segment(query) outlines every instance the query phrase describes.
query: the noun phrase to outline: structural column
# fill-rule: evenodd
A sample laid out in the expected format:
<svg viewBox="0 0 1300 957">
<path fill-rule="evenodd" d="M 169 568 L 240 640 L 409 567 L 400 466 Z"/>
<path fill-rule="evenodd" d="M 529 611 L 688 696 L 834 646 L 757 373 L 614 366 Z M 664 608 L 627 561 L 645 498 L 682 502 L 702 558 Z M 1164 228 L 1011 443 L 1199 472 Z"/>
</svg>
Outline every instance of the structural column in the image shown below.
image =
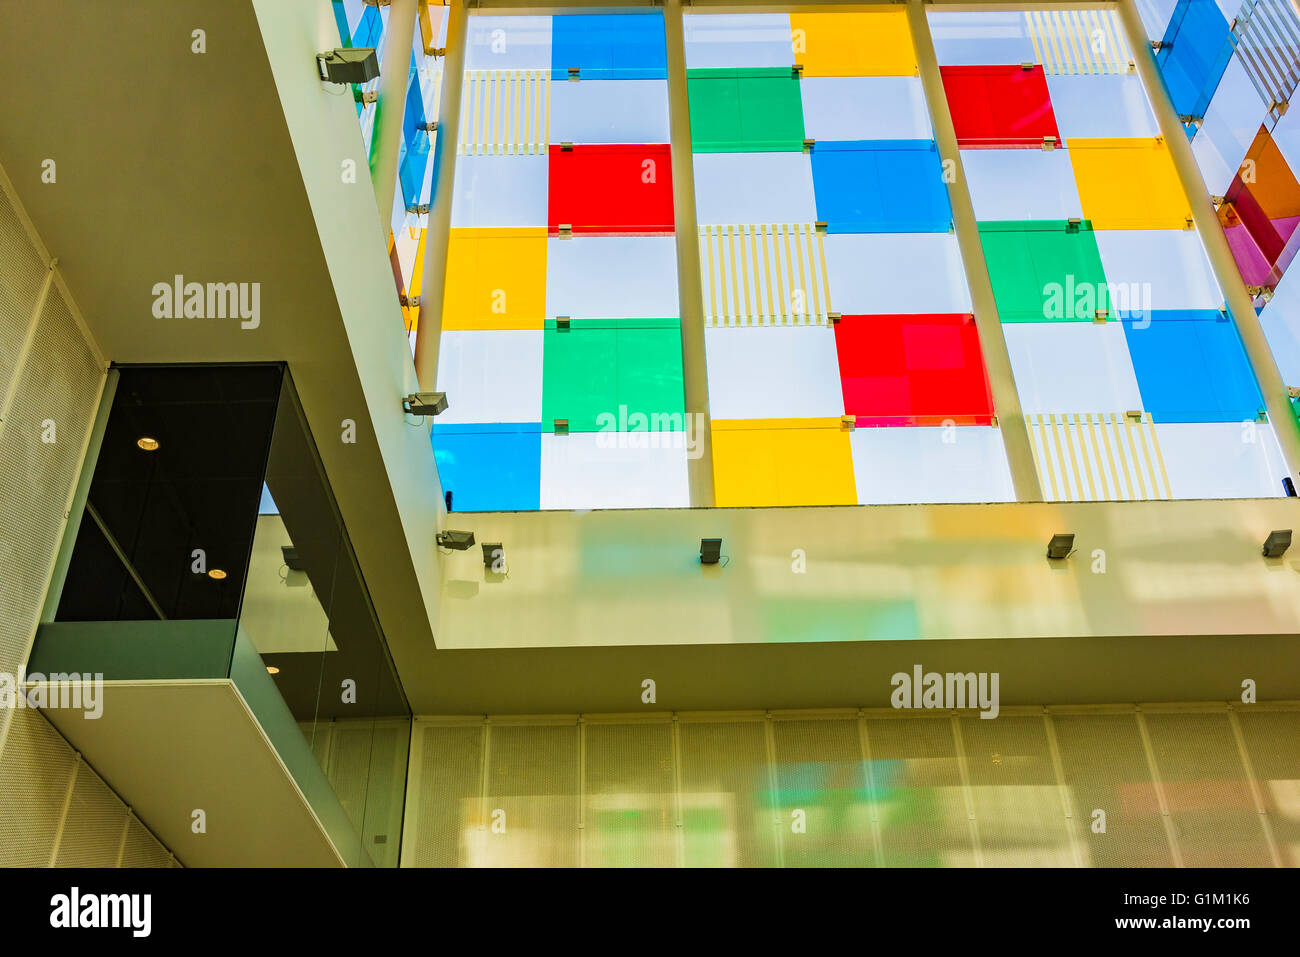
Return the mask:
<svg viewBox="0 0 1300 957">
<path fill-rule="evenodd" d="M 380 85 L 372 141 L 371 172 L 382 229 L 382 235 L 386 248 L 396 185 L 402 127 L 416 19 L 416 0 L 391 0 L 387 25 L 384 34 L 384 47 L 380 73 Z"/>
<path fill-rule="evenodd" d="M 1134 0 L 1119 0 L 1118 11 L 1125 37 L 1191 209 L 1194 222 L 1206 251 L 1213 271 L 1259 387 L 1290 476 L 1295 479 L 1300 469 L 1300 430 L 1291 409 L 1286 387 L 1238 269 L 1183 127 L 1174 109 Z"/>
<path fill-rule="evenodd" d="M 699 236 L 696 214 L 692 149 L 681 0 L 664 0 L 664 16 L 666 37 L 668 97 L 671 151 L 671 166 L 684 381 L 688 435 L 693 441 L 688 467 L 691 505 L 697 508 L 714 506 L 714 491 Z"/>
<path fill-rule="evenodd" d="M 414 360 L 419 383 L 424 391 L 435 391 L 442 323 L 442 313 L 461 108 L 468 15 L 463 0 L 449 0 L 446 48 L 440 92 L 430 208 L 424 242 L 423 265 Z"/>
<path fill-rule="evenodd" d="M 907 0 L 906 8 L 921 79 L 938 150 L 944 164 L 955 229 L 995 408 L 1017 499 L 1022 502 L 1043 501 L 1028 430 L 1021 408 L 1008 351 L 988 272 L 955 132 L 922 0 Z"/>
</svg>

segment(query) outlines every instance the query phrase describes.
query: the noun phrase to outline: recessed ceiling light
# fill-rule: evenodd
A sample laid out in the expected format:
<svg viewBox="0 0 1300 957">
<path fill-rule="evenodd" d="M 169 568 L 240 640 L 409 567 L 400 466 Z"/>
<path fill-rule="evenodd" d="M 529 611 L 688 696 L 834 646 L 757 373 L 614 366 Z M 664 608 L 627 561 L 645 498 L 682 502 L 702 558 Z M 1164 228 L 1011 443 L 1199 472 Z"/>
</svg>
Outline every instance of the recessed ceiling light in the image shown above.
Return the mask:
<svg viewBox="0 0 1300 957">
<path fill-rule="evenodd" d="M 142 436 L 137 441 L 137 446 L 141 449 L 147 451 L 153 451 L 158 449 L 160 445 L 159 441 L 155 438 L 150 436 Z"/>
<path fill-rule="evenodd" d="M 208 577 L 215 580 L 223 580 L 227 577 L 227 573 L 223 569 L 217 568 L 213 568 L 208 571 Z"/>
<path fill-rule="evenodd" d="M 271 665 L 267 665 L 266 668 L 268 674 L 275 675 L 280 673 L 280 669 L 276 666 Z"/>
</svg>

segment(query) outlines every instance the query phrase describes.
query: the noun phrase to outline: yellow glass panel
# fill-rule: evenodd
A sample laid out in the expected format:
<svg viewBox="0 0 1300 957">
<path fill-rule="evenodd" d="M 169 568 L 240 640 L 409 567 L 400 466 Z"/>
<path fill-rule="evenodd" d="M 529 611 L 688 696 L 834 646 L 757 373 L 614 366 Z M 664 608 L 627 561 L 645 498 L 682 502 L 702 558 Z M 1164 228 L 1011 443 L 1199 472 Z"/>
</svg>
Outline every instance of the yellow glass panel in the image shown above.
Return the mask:
<svg viewBox="0 0 1300 957">
<path fill-rule="evenodd" d="M 1085 219 L 1090 220 L 1095 229 L 1185 229 L 1191 214 L 1190 205 L 1180 184 L 1170 153 L 1162 138 L 1123 139 L 1071 139 L 1067 144 Z"/>
<path fill-rule="evenodd" d="M 783 419 L 775 420 L 714 420 L 712 427 L 715 503 L 719 507 L 830 505 L 857 504 L 857 497 L 849 435 L 837 419 Z"/>
<path fill-rule="evenodd" d="M 792 13 L 790 17 L 794 63 L 803 65 L 803 76 L 810 77 L 851 76 L 912 76 L 917 74 L 917 62 L 905 11 L 899 10 L 881 10 L 856 13 Z"/>
<path fill-rule="evenodd" d="M 443 330 L 515 330 L 544 328 L 545 317 L 547 232 L 544 227 L 495 229 L 450 229 L 443 311 Z"/>
</svg>

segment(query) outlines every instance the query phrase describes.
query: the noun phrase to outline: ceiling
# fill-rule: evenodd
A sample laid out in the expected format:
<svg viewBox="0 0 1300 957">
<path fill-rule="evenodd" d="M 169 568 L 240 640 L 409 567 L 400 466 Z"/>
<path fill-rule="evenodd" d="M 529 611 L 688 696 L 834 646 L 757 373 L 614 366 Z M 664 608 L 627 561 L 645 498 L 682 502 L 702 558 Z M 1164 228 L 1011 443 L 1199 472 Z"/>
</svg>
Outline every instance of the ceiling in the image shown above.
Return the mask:
<svg viewBox="0 0 1300 957">
<path fill-rule="evenodd" d="M 659 707 L 798 707 L 871 698 L 876 670 L 918 660 L 914 641 L 770 643 L 731 626 L 727 604 L 748 602 L 748 592 L 695 576 L 695 542 L 723 525 L 767 562 L 784 549 L 834 547 L 835 563 L 811 574 L 838 576 L 850 591 L 899 560 L 927 564 L 932 528 L 987 528 L 998 517 L 980 505 L 927 508 L 792 510 L 783 516 L 697 511 L 639 515 L 455 516 L 456 524 L 504 545 L 513 570 L 506 581 L 486 581 L 475 552 L 441 557 L 432 543 L 443 500 L 426 431 L 401 415 L 400 396 L 418 390 L 352 100 L 315 77 L 314 53 L 338 44 L 331 5 L 321 0 L 139 0 L 127 17 L 118 5 L 53 0 L 10 9 L 0 41 L 0 69 L 14 94 L 0 99 L 0 158 L 105 355 L 116 362 L 287 361 L 412 709 L 419 712 L 564 710 L 617 711 L 628 684 L 660 676 Z M 963 667 L 1022 662 L 1016 700 L 1045 701 L 1221 698 L 1235 684 L 1234 661 L 1247 661 L 1298 697 L 1295 642 L 1287 640 L 1296 608 L 1270 603 L 1234 629 L 1263 638 L 1100 638 L 1151 633 L 1149 620 L 1116 612 L 1121 583 L 1098 585 L 1080 571 L 1072 589 L 1046 578 L 1082 625 L 1059 632 L 1026 616 L 1015 634 L 1073 635 L 1012 640 L 996 620 L 983 622 L 985 641 L 927 642 L 925 653 Z M 936 578 L 913 580 L 908 601 L 943 603 L 936 581 L 961 581 L 985 607 L 998 597 L 1032 612 L 1042 525 L 1066 512 L 1013 505 L 1016 570 L 1006 571 L 1006 532 L 958 533 L 962 558 Z M 611 603 L 609 587 L 558 573 L 601 558 L 602 539 L 614 532 L 679 544 L 685 564 L 636 603 Z M 188 280 L 261 283 L 261 325 L 243 330 L 237 320 L 154 318 L 153 286 L 180 274 Z M 1227 537 L 1231 559 L 1217 553 L 1214 528 L 1180 573 L 1247 583 L 1242 593 L 1273 595 L 1243 543 L 1293 523 L 1294 502 L 1272 503 Z M 1135 557 L 1181 547 L 1178 503 L 1155 503 L 1170 508 L 1129 527 Z M 1131 525 L 1126 505 L 1089 505 L 1076 514 L 1116 535 Z M 684 591 L 708 614 L 664 614 Z M 738 582 L 746 558 L 739 551 L 720 582 Z M 57 161 L 57 182 L 40 182 L 45 159 Z M 195 29 L 205 30 L 206 53 L 190 52 Z M 656 554 L 633 545 L 631 562 L 654 562 Z M 355 184 L 340 174 L 349 159 L 363 172 Z M 342 441 L 344 422 L 356 422 L 356 442 Z M 811 589 L 824 598 L 833 584 L 824 577 Z M 981 581 L 1004 591 L 980 597 Z M 1111 575 L 1139 574 L 1121 564 Z"/>
</svg>

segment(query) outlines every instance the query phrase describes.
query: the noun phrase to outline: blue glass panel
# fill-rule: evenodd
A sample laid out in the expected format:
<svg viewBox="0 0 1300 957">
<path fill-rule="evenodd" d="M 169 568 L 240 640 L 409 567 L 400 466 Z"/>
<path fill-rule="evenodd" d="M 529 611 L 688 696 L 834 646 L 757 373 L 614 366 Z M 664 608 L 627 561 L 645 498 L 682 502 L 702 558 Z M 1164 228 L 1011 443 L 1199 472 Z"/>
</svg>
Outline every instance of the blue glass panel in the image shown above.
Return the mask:
<svg viewBox="0 0 1300 957">
<path fill-rule="evenodd" d="M 951 221 L 951 210 L 935 143 L 924 140 L 853 141 L 817 142 L 811 155 L 818 220 L 828 223 L 828 233 L 917 232 L 948 232 Z"/>
<path fill-rule="evenodd" d="M 1162 40 L 1162 46 L 1157 55 L 1157 63 L 1163 74 L 1176 111 L 1181 115 L 1204 116 L 1233 51 L 1234 39 L 1226 20 L 1213 0 L 1180 0 Z"/>
<path fill-rule="evenodd" d="M 539 423 L 474 424 L 438 426 L 435 422 L 432 438 L 437 465 L 444 492 L 453 492 L 453 511 L 493 511 L 538 510 L 540 505 L 541 436 Z"/>
<path fill-rule="evenodd" d="M 664 25 L 662 14 L 596 14 L 556 15 L 552 22 L 552 79 L 567 79 L 569 67 L 579 67 L 582 79 L 663 79 L 667 76 Z"/>
<path fill-rule="evenodd" d="M 1124 320 L 1123 325 L 1145 410 L 1159 423 L 1196 422 L 1237 422 L 1255 419 L 1264 406 L 1234 325 L 1221 312 L 1206 310 L 1164 312 L 1155 309 L 1148 320 Z"/>
<path fill-rule="evenodd" d="M 360 48 L 377 47 L 382 30 L 382 19 L 377 7 L 367 7 L 359 25 L 353 36 L 353 46 Z"/>
</svg>

